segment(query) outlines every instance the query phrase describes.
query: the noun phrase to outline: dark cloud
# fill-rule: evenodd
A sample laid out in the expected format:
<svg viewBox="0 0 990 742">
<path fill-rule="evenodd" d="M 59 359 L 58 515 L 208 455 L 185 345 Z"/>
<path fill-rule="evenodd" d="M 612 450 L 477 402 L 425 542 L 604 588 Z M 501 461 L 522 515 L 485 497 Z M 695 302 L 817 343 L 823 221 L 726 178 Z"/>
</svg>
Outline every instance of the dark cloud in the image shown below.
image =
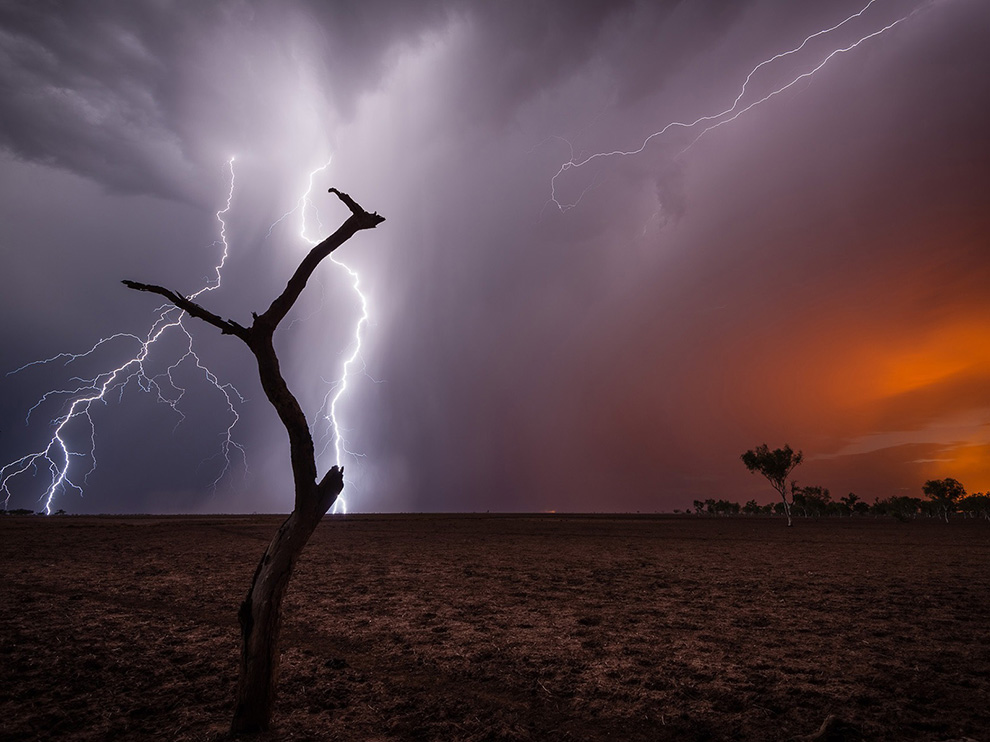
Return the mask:
<svg viewBox="0 0 990 742">
<path fill-rule="evenodd" d="M 72 3 L 8 3 L 0 10 L 2 66 L 0 86 L 5 98 L 5 113 L 0 129 L 0 142 L 20 157 L 60 167 L 96 180 L 108 188 L 124 193 L 160 192 L 172 197 L 183 197 L 182 183 L 191 169 L 172 121 L 181 76 L 177 74 L 178 46 L 191 29 L 206 24 L 208 19 L 166 12 L 163 6 L 128 6 L 113 13 L 108 4 L 79 5 Z"/>
</svg>

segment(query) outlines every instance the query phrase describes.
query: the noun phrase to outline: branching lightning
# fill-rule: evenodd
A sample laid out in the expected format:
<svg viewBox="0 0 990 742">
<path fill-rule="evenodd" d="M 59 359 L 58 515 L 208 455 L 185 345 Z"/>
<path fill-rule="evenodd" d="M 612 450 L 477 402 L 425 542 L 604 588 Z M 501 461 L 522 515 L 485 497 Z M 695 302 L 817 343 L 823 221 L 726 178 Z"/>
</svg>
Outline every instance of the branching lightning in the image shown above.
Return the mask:
<svg viewBox="0 0 990 742">
<path fill-rule="evenodd" d="M 774 55 L 757 64 L 746 76 L 733 102 L 722 111 L 702 116 L 690 121 L 673 121 L 647 136 L 638 148 L 627 150 L 616 150 L 595 153 L 576 161 L 571 143 L 563 139 L 570 149 L 570 159 L 562 164 L 551 179 L 550 190 L 550 201 L 562 212 L 574 208 L 594 185 L 594 181 L 583 189 L 573 202 L 565 203 L 560 200 L 557 193 L 558 179 L 566 172 L 578 169 L 597 160 L 618 157 L 630 157 L 640 154 L 656 139 L 673 129 L 690 129 L 707 124 L 682 152 L 686 152 L 707 133 L 738 118 L 749 111 L 812 76 L 837 56 L 849 52 L 865 42 L 881 35 L 910 18 L 918 9 L 862 36 L 852 43 L 834 49 L 803 71 L 797 74 L 788 82 L 751 102 L 744 103 L 750 84 L 759 71 L 786 57 L 799 53 L 814 39 L 825 36 L 862 17 L 879 0 L 869 0 L 863 8 L 832 26 L 809 35 L 796 47 Z"/>
<path fill-rule="evenodd" d="M 90 378 L 72 377 L 73 387 L 47 391 L 28 411 L 25 424 L 30 424 L 32 415 L 46 402 L 59 397 L 68 398 L 68 404 L 52 422 L 51 437 L 43 448 L 23 456 L 0 468 L 0 488 L 5 508 L 13 495 L 12 483 L 20 478 L 41 476 L 46 484 L 38 500 L 49 515 L 57 496 L 71 490 L 81 495 L 88 478 L 97 467 L 96 448 L 96 425 L 92 415 L 93 405 L 98 402 L 106 404 L 112 393 L 120 400 L 126 388 L 132 383 L 145 392 L 155 394 L 158 401 L 168 405 L 178 416 L 177 426 L 185 419 L 179 404 L 187 391 L 178 384 L 173 375 L 182 364 L 192 364 L 223 397 L 231 417 L 218 453 L 224 457 L 224 464 L 214 483 L 215 487 L 232 467 L 232 455 L 236 452 L 245 463 L 243 447 L 235 440 L 233 431 L 239 419 L 234 399 L 244 400 L 230 383 L 222 383 L 201 361 L 194 349 L 192 336 L 184 324 L 185 313 L 173 305 L 158 307 L 156 317 L 144 338 L 128 333 L 118 333 L 102 339 L 83 353 L 60 353 L 49 358 L 28 363 L 8 373 L 16 374 L 33 367 L 63 361 L 65 366 L 92 356 L 97 350 L 121 341 L 134 348 L 123 362 Z M 232 157 L 228 162 L 229 187 L 224 207 L 215 214 L 220 227 L 218 238 L 212 245 L 221 247 L 221 257 L 214 268 L 215 276 L 189 298 L 220 288 L 223 269 L 229 254 L 225 219 L 231 208 L 234 191 L 234 161 Z M 158 342 L 174 332 L 185 337 L 185 350 L 160 373 L 152 374 L 146 365 Z M 88 468 L 77 466 L 76 460 L 88 460 Z"/>
</svg>

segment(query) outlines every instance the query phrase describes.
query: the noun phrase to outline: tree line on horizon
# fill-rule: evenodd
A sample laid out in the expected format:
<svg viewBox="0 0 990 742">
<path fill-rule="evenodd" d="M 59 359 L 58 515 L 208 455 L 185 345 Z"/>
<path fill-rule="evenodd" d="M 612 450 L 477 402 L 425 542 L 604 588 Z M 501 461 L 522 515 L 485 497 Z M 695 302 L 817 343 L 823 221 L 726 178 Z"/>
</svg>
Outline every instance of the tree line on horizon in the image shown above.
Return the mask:
<svg viewBox="0 0 990 742">
<path fill-rule="evenodd" d="M 771 450 L 765 443 L 744 453 L 740 457 L 749 472 L 763 475 L 782 498 L 780 502 L 762 505 L 751 499 L 745 505 L 722 499 L 695 500 L 693 504 L 695 513 L 712 515 L 747 514 L 771 514 L 786 515 L 789 526 L 792 522 L 792 514 L 808 517 L 865 515 L 883 516 L 888 515 L 903 520 L 923 516 L 940 518 L 948 522 L 950 513 L 960 512 L 966 517 L 990 519 L 990 493 L 967 493 L 963 485 L 954 478 L 927 480 L 921 488 L 927 499 L 904 495 L 876 498 L 871 505 L 852 492 L 836 500 L 832 500 L 829 489 L 819 486 L 800 487 L 795 480 L 788 481 L 789 474 L 804 460 L 802 451 L 794 452 L 789 445 Z"/>
<path fill-rule="evenodd" d="M 872 504 L 851 492 L 837 500 L 833 500 L 828 488 L 816 487 L 797 487 L 792 496 L 791 508 L 794 516 L 805 517 L 891 516 L 903 520 L 919 517 L 935 517 L 944 519 L 944 515 L 939 505 L 933 501 L 911 496 L 891 496 L 883 499 L 875 498 Z M 708 498 L 704 500 L 693 500 L 693 513 L 700 515 L 785 515 L 783 502 L 758 504 L 754 498 L 743 504 L 725 499 Z M 976 492 L 960 498 L 949 512 L 960 514 L 964 517 L 990 519 L 990 493 Z"/>
</svg>

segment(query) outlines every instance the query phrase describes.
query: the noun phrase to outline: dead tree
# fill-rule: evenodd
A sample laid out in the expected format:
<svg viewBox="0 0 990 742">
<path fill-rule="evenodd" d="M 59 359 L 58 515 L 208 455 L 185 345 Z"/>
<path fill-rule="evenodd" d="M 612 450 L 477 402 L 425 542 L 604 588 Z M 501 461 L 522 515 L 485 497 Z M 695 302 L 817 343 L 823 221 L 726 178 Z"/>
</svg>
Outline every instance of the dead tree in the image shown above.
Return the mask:
<svg viewBox="0 0 990 742">
<path fill-rule="evenodd" d="M 269 728 L 274 701 L 279 652 L 278 642 L 283 600 L 295 563 L 310 537 L 343 488 L 343 469 L 335 465 L 319 479 L 313 441 L 304 412 L 283 378 L 273 344 L 273 335 L 299 296 L 316 267 L 337 248 L 359 231 L 376 227 L 385 219 L 376 213 L 368 213 L 346 194 L 331 187 L 331 191 L 350 209 L 351 215 L 334 233 L 310 251 L 289 280 L 285 289 L 262 314 L 252 313 L 253 321 L 249 328 L 220 317 L 178 293 L 160 286 L 123 281 L 131 289 L 159 294 L 187 313 L 241 339 L 255 356 L 262 386 L 288 433 L 295 497 L 293 511 L 280 527 L 261 558 L 249 590 L 238 612 L 242 635 L 241 660 L 236 702 L 231 731 L 236 734 L 263 731 Z"/>
</svg>

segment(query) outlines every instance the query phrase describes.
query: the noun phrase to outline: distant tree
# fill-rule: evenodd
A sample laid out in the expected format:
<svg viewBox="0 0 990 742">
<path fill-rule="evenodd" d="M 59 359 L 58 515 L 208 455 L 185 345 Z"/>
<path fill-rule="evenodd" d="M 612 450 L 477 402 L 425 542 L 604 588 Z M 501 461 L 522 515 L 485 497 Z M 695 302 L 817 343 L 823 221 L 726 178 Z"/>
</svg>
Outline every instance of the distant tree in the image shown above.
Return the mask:
<svg viewBox="0 0 990 742">
<path fill-rule="evenodd" d="M 788 478 L 793 469 L 803 461 L 803 453 L 799 451 L 795 453 L 787 444 L 781 449 L 770 450 L 765 443 L 753 450 L 750 450 L 741 455 L 741 460 L 749 471 L 764 476 L 781 497 L 784 511 L 787 517 L 787 525 L 792 526 L 791 508 L 787 498 L 787 484 Z"/>
<path fill-rule="evenodd" d="M 855 493 L 851 492 L 845 496 L 840 498 L 839 502 L 846 513 L 850 515 L 855 512 L 856 504 L 861 500 Z"/>
<path fill-rule="evenodd" d="M 734 502 L 723 499 L 719 499 L 715 504 L 714 509 L 717 514 L 727 515 L 738 514 L 740 511 L 740 506 L 738 502 Z"/>
<path fill-rule="evenodd" d="M 742 511 L 747 514 L 759 514 L 762 510 L 760 505 L 758 505 L 755 499 L 751 499 L 743 506 Z"/>
<path fill-rule="evenodd" d="M 873 515 L 890 516 L 902 521 L 916 518 L 925 503 L 919 498 L 908 496 L 892 496 L 882 500 L 875 498 L 874 504 L 870 507 L 870 511 Z"/>
<path fill-rule="evenodd" d="M 928 518 L 942 519 L 942 513 L 941 509 L 935 501 L 918 498 L 913 498 L 918 500 L 918 510 L 920 514 Z"/>
<path fill-rule="evenodd" d="M 948 522 L 949 512 L 955 512 L 957 508 L 957 502 L 966 495 L 963 485 L 952 477 L 938 480 L 928 480 L 923 486 L 923 492 L 929 499 L 937 512 Z"/>
<path fill-rule="evenodd" d="M 738 514 L 741 509 L 739 503 L 721 499 L 709 498 L 703 501 L 696 499 L 693 503 L 694 509 L 696 514 L 703 514 L 712 516 Z"/>
<path fill-rule="evenodd" d="M 832 505 L 829 490 L 818 486 L 798 487 L 796 482 L 792 482 L 792 503 L 795 509 L 806 517 L 819 517 L 828 513 Z"/>
<path fill-rule="evenodd" d="M 331 191 L 350 209 L 351 216 L 331 235 L 311 249 L 298 266 L 283 291 L 262 314 L 253 313 L 250 327 L 222 318 L 183 295 L 161 286 L 124 281 L 127 288 L 159 294 L 185 312 L 218 328 L 222 334 L 233 335 L 243 341 L 255 357 L 262 387 L 287 432 L 295 498 L 293 511 L 279 528 L 263 555 L 238 614 L 242 637 L 240 670 L 231 729 L 233 734 L 261 732 L 270 728 L 280 654 L 278 645 L 283 601 L 295 565 L 308 540 L 343 488 L 343 469 L 335 465 L 319 477 L 310 427 L 301 406 L 290 390 L 281 372 L 273 341 L 275 331 L 293 306 L 319 264 L 359 231 L 373 228 L 385 220 L 377 214 L 367 212 L 346 194 L 331 187 Z"/>
<path fill-rule="evenodd" d="M 969 517 L 978 518 L 982 518 L 990 520 L 990 493 L 974 493 L 969 495 L 962 497 L 957 504 L 958 509 Z"/>
</svg>

